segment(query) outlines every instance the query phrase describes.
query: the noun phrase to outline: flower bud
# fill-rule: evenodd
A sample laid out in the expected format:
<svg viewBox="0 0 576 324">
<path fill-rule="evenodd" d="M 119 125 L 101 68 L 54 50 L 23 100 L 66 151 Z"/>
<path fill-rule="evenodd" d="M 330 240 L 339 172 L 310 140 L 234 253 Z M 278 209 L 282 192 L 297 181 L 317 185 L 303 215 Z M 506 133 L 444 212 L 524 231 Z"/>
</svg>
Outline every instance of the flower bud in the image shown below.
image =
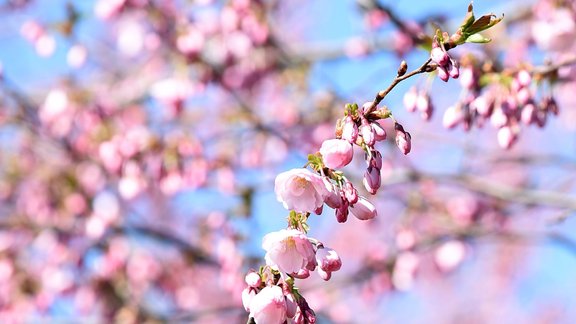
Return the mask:
<svg viewBox="0 0 576 324">
<path fill-rule="evenodd" d="M 386 139 L 387 137 L 386 131 L 385 130 L 379 123 L 375 122 L 370 124 L 374 132 L 375 141 L 382 141 Z"/>
<path fill-rule="evenodd" d="M 268 286 L 264 288 L 257 294 L 252 299 L 250 303 L 250 316 L 253 317 L 256 323 L 282 323 L 286 320 L 287 314 L 286 316 L 287 308 L 286 301 L 282 289 L 278 286 Z"/>
<path fill-rule="evenodd" d="M 344 120 L 342 131 L 342 139 L 346 140 L 352 144 L 356 142 L 358 135 L 358 128 L 356 124 L 353 120 L 351 116 L 347 116 Z"/>
<path fill-rule="evenodd" d="M 474 70 L 472 67 L 466 67 L 460 70 L 460 83 L 463 88 L 467 89 L 471 89 L 475 88 L 477 84 L 476 77 Z"/>
<path fill-rule="evenodd" d="M 343 188 L 344 198 L 346 199 L 349 204 L 353 204 L 357 202 L 358 200 L 358 194 L 356 189 L 350 181 L 346 181 Z"/>
<path fill-rule="evenodd" d="M 397 123 L 395 124 L 396 136 L 396 143 L 401 152 L 406 155 L 410 152 L 411 148 L 411 137 L 410 133 L 404 131 L 403 127 L 399 124 Z"/>
<path fill-rule="evenodd" d="M 367 199 L 363 197 L 359 197 L 358 202 L 349 208 L 350 212 L 357 218 L 361 220 L 368 220 L 373 218 L 377 216 L 377 211 L 374 205 L 367 200 Z"/>
<path fill-rule="evenodd" d="M 449 65 L 449 69 L 448 69 L 450 77 L 454 78 L 452 79 L 456 79 L 459 77 L 460 73 L 459 66 L 458 62 L 455 61 L 451 59 L 451 64 Z"/>
<path fill-rule="evenodd" d="M 438 66 L 444 66 L 449 63 L 450 58 L 446 51 L 439 47 L 433 47 L 431 51 L 431 53 L 430 57 L 434 62 L 438 64 Z"/>
<path fill-rule="evenodd" d="M 345 166 L 351 162 L 353 158 L 353 148 L 352 144 L 345 140 L 341 139 L 330 139 L 324 141 L 320 149 L 320 153 L 322 156 L 323 161 L 326 167 L 333 169 L 341 168 Z"/>
<path fill-rule="evenodd" d="M 403 99 L 403 103 L 408 112 L 413 112 L 415 111 L 417 106 L 418 92 L 416 88 L 412 86 L 404 95 Z"/>
<path fill-rule="evenodd" d="M 447 82 L 449 78 L 449 73 L 445 67 L 439 65 L 437 68 L 438 75 L 441 80 L 445 82 Z"/>
<path fill-rule="evenodd" d="M 335 250 L 328 248 L 320 248 L 316 253 L 316 259 L 320 270 L 321 269 L 330 272 L 337 271 L 341 268 L 342 262 Z"/>
<path fill-rule="evenodd" d="M 369 166 L 366 171 L 364 175 L 363 182 L 365 188 L 369 193 L 374 194 L 376 193 L 379 188 L 381 184 L 381 181 L 380 170 L 376 168 Z"/>
<path fill-rule="evenodd" d="M 346 222 L 348 217 L 349 211 L 348 209 L 349 205 L 347 200 L 343 200 L 343 202 L 339 208 L 335 210 L 335 214 L 336 218 L 339 223 L 344 223 Z"/>
<path fill-rule="evenodd" d="M 521 114 L 521 120 L 524 124 L 528 125 L 534 122 L 535 122 L 536 112 L 536 108 L 534 104 L 530 103 L 527 103 L 522 109 Z"/>
<path fill-rule="evenodd" d="M 555 115 L 558 115 L 559 111 L 558 106 L 554 98 L 550 96 L 546 96 L 543 100 L 542 105 L 545 111 L 550 112 Z"/>
<path fill-rule="evenodd" d="M 516 95 L 517 100 L 520 105 L 525 105 L 529 103 L 532 99 L 532 94 L 529 88 L 523 88 L 519 90 Z"/>
<path fill-rule="evenodd" d="M 260 275 L 254 271 L 252 269 L 245 277 L 245 281 L 250 287 L 257 288 L 261 285 L 262 281 Z"/>
<path fill-rule="evenodd" d="M 500 128 L 505 126 L 508 122 L 508 117 L 503 111 L 500 106 L 499 108 L 495 109 L 491 116 L 490 120 L 492 125 L 497 128 Z"/>
<path fill-rule="evenodd" d="M 494 105 L 492 100 L 490 99 L 485 95 L 483 96 L 479 96 L 474 99 L 470 104 L 470 107 L 478 112 L 478 114 L 484 117 L 489 117 L 492 113 L 493 107 Z"/>
<path fill-rule="evenodd" d="M 501 128 L 500 128 L 497 135 L 499 145 L 503 148 L 508 149 L 510 149 L 512 146 L 517 140 L 517 133 L 510 126 L 506 126 Z"/>
<path fill-rule="evenodd" d="M 370 124 L 366 121 L 363 121 L 361 126 L 360 129 L 360 133 L 363 139 L 365 144 L 370 147 L 372 147 L 375 143 L 375 133 L 373 129 Z"/>
<path fill-rule="evenodd" d="M 453 128 L 462 121 L 463 117 L 462 109 L 461 106 L 457 105 L 458 106 L 451 106 L 448 108 L 446 110 L 443 117 L 443 126 L 448 129 L 452 129 Z"/>
<path fill-rule="evenodd" d="M 372 150 L 371 153 L 371 158 L 367 161 L 368 166 L 371 166 L 375 168 L 380 169 L 382 168 L 382 156 L 380 152 L 376 150 Z"/>
<path fill-rule="evenodd" d="M 516 77 L 517 81 L 518 79 L 518 84 L 522 87 L 528 87 L 530 84 L 532 80 L 532 78 L 529 72 L 525 70 L 520 70 L 522 71 L 519 71 Z"/>
</svg>

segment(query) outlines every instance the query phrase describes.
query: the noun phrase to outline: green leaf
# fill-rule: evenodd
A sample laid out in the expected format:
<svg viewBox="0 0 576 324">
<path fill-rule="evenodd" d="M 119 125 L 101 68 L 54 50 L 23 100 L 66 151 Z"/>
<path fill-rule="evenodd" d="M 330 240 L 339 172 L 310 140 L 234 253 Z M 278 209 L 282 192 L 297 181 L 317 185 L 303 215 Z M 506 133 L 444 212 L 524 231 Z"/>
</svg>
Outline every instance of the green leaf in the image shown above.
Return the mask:
<svg viewBox="0 0 576 324">
<path fill-rule="evenodd" d="M 468 7 L 468 10 L 466 15 L 460 27 L 463 31 L 474 23 L 475 19 L 473 12 L 473 3 L 471 2 Z"/>
<path fill-rule="evenodd" d="M 466 42 L 469 43 L 487 43 L 491 41 L 491 39 L 483 36 L 483 35 L 477 33 L 467 37 Z"/>
</svg>

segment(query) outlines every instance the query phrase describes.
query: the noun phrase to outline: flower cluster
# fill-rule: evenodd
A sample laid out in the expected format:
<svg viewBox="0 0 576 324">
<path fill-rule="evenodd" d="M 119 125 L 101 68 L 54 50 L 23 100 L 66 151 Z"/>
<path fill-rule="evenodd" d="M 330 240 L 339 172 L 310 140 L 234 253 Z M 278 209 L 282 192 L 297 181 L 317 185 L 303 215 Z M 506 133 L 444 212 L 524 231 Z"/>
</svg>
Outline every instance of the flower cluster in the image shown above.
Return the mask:
<svg viewBox="0 0 576 324">
<path fill-rule="evenodd" d="M 471 59 L 466 59 L 462 73 L 461 84 L 464 89 L 464 99 L 446 109 L 443 118 L 443 125 L 447 128 L 453 128 L 461 124 L 465 130 L 470 130 L 472 126 L 482 127 L 488 120 L 498 131 L 497 137 L 499 145 L 504 148 L 509 149 L 517 142 L 522 124 L 544 127 L 550 114 L 558 115 L 558 107 L 553 97 L 549 94 L 545 94 L 538 100 L 533 87 L 533 74 L 527 69 L 521 69 L 512 73 L 505 72 L 499 73 L 484 73 L 484 79 L 480 78 L 480 72 L 473 64 Z M 487 77 L 490 81 L 484 81 Z"/>
<path fill-rule="evenodd" d="M 437 64 L 437 70 L 439 78 L 446 83 L 450 77 L 456 79 L 459 77 L 460 73 L 459 66 L 458 62 L 453 59 L 447 52 L 443 44 L 438 41 L 437 37 L 435 37 L 432 44 L 432 48 L 430 57 L 432 61 Z M 447 38 L 447 33 L 444 37 Z"/>
<path fill-rule="evenodd" d="M 256 323 L 283 323 L 288 318 L 293 319 L 294 323 L 315 323 L 315 314 L 293 284 L 293 278 L 303 279 L 310 276 L 310 271 L 316 270 L 322 279 L 329 280 L 332 272 L 337 271 L 341 268 L 342 263 L 340 258 L 334 250 L 326 247 L 315 239 L 309 238 L 302 231 L 295 229 L 284 229 L 279 231 L 270 233 L 263 238 L 262 247 L 267 252 L 265 257 L 267 266 L 261 268 L 259 272 L 252 271 L 247 274 L 245 280 L 247 285 L 242 294 L 242 298 L 244 306 Z"/>
<path fill-rule="evenodd" d="M 316 317 L 294 285 L 294 280 L 308 278 L 311 271 L 317 271 L 322 279 L 329 280 L 334 272 L 341 268 L 342 262 L 336 251 L 307 236 L 308 226 L 306 222 L 311 213 L 322 214 L 324 205 L 334 209 L 337 222 L 345 223 L 350 213 L 360 220 L 370 220 L 377 216 L 376 207 L 364 197 L 359 195 L 358 191 L 341 169 L 351 163 L 354 157 L 354 146 L 359 147 L 364 153 L 366 168 L 362 182 L 365 190 L 370 194 L 376 194 L 381 185 L 382 156 L 375 144 L 387 139 L 387 134 L 380 121 L 390 118 L 394 121 L 395 143 L 402 153 L 407 155 L 411 150 L 411 135 L 394 119 L 390 110 L 377 107 L 397 83 L 413 75 L 437 70 L 441 79 L 458 78 L 460 74 L 459 64 L 447 54 L 447 50 L 465 42 L 468 38 L 500 22 L 491 15 L 475 19 L 470 4 L 465 22 L 453 36 L 438 31 L 432 44 L 431 58 L 420 68 L 407 74 L 407 64 L 403 61 L 398 70 L 396 78 L 388 89 L 379 92 L 374 100 L 366 103 L 360 107 L 356 104 L 346 104 L 343 116 L 336 124 L 335 138 L 324 141 L 317 153 L 309 155 L 305 166 L 280 173 L 275 180 L 275 191 L 277 199 L 290 213 L 288 217 L 288 228 L 268 234 L 263 239 L 262 246 L 265 251 L 266 266 L 261 267 L 258 272 L 250 272 L 246 278 L 247 287 L 242 294 L 244 306 L 256 323 L 282 323 L 291 318 L 296 323 L 315 323 Z M 419 110 L 425 119 L 431 118 L 433 109 L 429 95 L 422 91 L 404 99 L 410 103 L 410 110 Z M 417 259 L 409 253 L 404 262 L 398 261 L 396 265 L 399 269 L 396 273 L 402 274 L 397 281 L 407 284 L 417 267 Z"/>
</svg>

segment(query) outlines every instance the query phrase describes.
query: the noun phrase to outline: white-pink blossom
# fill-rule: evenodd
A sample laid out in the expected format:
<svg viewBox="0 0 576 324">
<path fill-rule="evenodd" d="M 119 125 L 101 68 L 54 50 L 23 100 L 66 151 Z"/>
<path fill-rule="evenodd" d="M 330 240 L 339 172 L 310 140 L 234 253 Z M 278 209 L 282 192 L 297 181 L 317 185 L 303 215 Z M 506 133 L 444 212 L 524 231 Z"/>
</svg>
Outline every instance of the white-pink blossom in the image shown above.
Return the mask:
<svg viewBox="0 0 576 324">
<path fill-rule="evenodd" d="M 297 273 L 302 269 L 314 270 L 316 266 L 315 252 L 312 244 L 306 235 L 298 230 L 294 229 L 285 229 L 275 232 L 269 233 L 263 238 L 262 247 L 267 252 L 265 258 L 268 265 L 281 271 L 290 274 Z"/>
<path fill-rule="evenodd" d="M 324 141 L 321 146 L 320 150 L 325 166 L 332 169 L 337 169 L 342 167 L 348 164 L 352 161 L 353 155 L 353 147 L 351 143 L 346 140 L 338 139 L 330 139 Z"/>
<path fill-rule="evenodd" d="M 257 324 L 281 324 L 287 319 L 287 307 L 285 298 L 282 289 L 278 286 L 268 286 L 263 289 L 251 299 L 249 308 L 250 310 L 250 316 L 253 317 Z"/>
<path fill-rule="evenodd" d="M 282 202 L 285 208 L 299 212 L 312 212 L 323 205 L 324 201 L 328 196 L 329 192 L 324 183 L 321 176 L 303 168 L 297 168 L 282 173 L 277 176 L 275 182 L 275 191 L 278 201 Z"/>
</svg>

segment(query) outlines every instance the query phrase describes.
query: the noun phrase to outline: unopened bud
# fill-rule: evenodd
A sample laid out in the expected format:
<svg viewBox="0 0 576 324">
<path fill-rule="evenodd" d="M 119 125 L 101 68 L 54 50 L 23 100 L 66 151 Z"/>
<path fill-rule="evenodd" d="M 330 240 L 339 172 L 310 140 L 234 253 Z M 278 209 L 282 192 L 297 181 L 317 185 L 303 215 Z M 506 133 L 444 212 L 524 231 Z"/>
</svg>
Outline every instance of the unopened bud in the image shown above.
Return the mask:
<svg viewBox="0 0 576 324">
<path fill-rule="evenodd" d="M 416 110 L 418 97 L 418 92 L 416 88 L 412 86 L 405 94 L 403 98 L 403 102 L 405 107 L 409 112 L 413 112 Z"/>
<path fill-rule="evenodd" d="M 528 125 L 534 122 L 535 122 L 536 112 L 536 108 L 534 104 L 530 103 L 527 103 L 522 109 L 521 114 L 521 120 L 524 124 Z"/>
<path fill-rule="evenodd" d="M 460 73 L 459 66 L 458 62 L 455 61 L 451 59 L 450 61 L 451 63 L 449 66 L 449 74 L 453 79 L 457 79 L 459 77 Z"/>
<path fill-rule="evenodd" d="M 500 128 L 497 135 L 499 145 L 503 148 L 508 149 L 510 149 L 512 146 L 517 140 L 517 133 L 510 126 L 506 126 L 501 128 Z"/>
<path fill-rule="evenodd" d="M 449 78 L 449 73 L 444 66 L 438 65 L 437 69 L 438 75 L 441 80 L 445 82 L 447 82 Z"/>
<path fill-rule="evenodd" d="M 408 66 L 405 60 L 403 60 L 400 64 L 400 65 L 397 72 L 397 76 L 399 77 L 404 75 L 407 71 Z"/>
<path fill-rule="evenodd" d="M 432 47 L 430 58 L 436 63 L 440 66 L 444 66 L 449 63 L 450 58 L 446 51 L 439 47 L 434 47 L 433 49 Z"/>
<path fill-rule="evenodd" d="M 376 193 L 379 188 L 381 184 L 381 179 L 380 170 L 376 168 L 370 166 L 366 170 L 364 175 L 363 182 L 365 188 L 369 193 L 374 194 Z"/>
<path fill-rule="evenodd" d="M 386 139 L 387 137 L 386 131 L 385 130 L 379 123 L 375 122 L 370 124 L 374 132 L 375 141 L 382 141 Z"/>
<path fill-rule="evenodd" d="M 356 124 L 353 120 L 351 116 L 346 116 L 343 123 L 342 127 L 342 131 L 341 138 L 351 143 L 355 143 L 357 139 L 358 135 L 358 128 Z"/>
<path fill-rule="evenodd" d="M 411 150 L 411 136 L 408 132 L 404 131 L 403 127 L 399 124 L 397 123 L 395 124 L 396 136 L 396 144 L 403 154 L 407 155 Z"/>
<path fill-rule="evenodd" d="M 362 137 L 364 142 L 367 146 L 372 147 L 375 143 L 375 134 L 373 129 L 370 124 L 365 119 L 360 127 L 360 133 Z"/>
<path fill-rule="evenodd" d="M 463 117 L 462 110 L 461 106 L 457 105 L 458 106 L 452 106 L 446 109 L 446 110 L 443 117 L 443 126 L 448 129 L 452 129 L 453 128 L 461 122 Z"/>
<path fill-rule="evenodd" d="M 377 211 L 374 205 L 365 198 L 364 197 L 360 197 L 357 203 L 350 207 L 350 212 L 357 218 L 361 220 L 368 220 L 377 217 Z"/>
<path fill-rule="evenodd" d="M 254 271 L 252 269 L 245 277 L 245 281 L 250 287 L 257 288 L 261 285 L 262 281 L 260 275 Z"/>
<path fill-rule="evenodd" d="M 343 191 L 344 197 L 349 204 L 353 204 L 357 202 L 358 200 L 358 193 L 356 189 L 353 184 L 349 181 L 346 181 L 344 185 Z"/>
</svg>

